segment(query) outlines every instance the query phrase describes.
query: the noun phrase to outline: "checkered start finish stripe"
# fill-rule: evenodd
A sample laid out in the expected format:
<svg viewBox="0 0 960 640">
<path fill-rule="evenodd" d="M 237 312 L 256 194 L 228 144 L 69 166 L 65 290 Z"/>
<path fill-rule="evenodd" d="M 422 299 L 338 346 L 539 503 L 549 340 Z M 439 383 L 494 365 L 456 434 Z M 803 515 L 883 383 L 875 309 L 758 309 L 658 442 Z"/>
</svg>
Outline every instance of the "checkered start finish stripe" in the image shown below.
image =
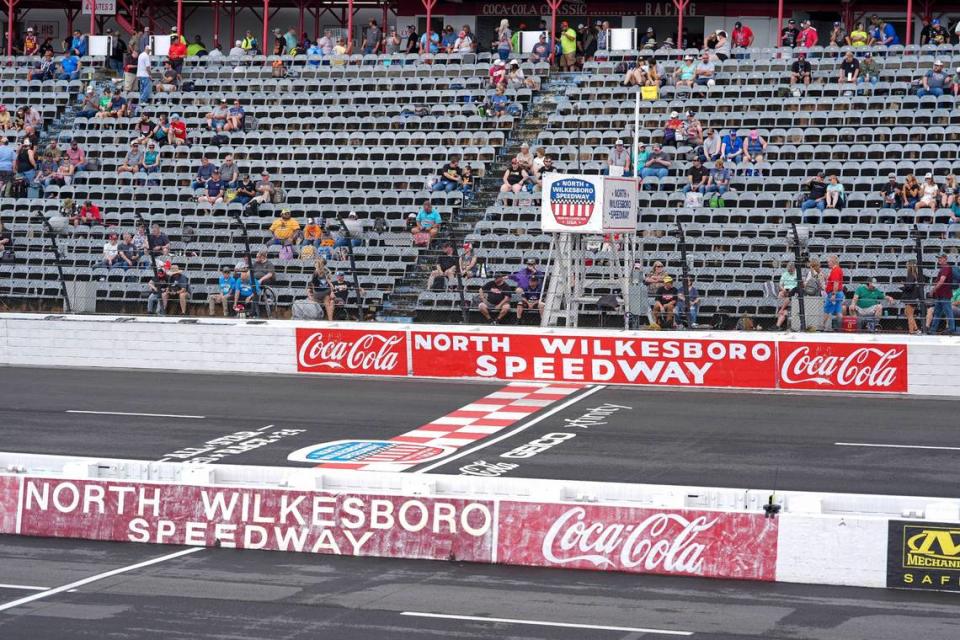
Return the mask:
<svg viewBox="0 0 960 640">
<path fill-rule="evenodd" d="M 584 388 L 583 384 L 557 383 L 514 382 L 474 402 L 408 432 L 390 439 L 392 443 L 444 446 L 455 450 L 495 434 Z M 405 463 L 377 462 L 373 457 L 364 462 L 331 462 L 315 465 L 319 468 L 376 471 L 401 471 L 415 466 L 420 463 Z"/>
</svg>

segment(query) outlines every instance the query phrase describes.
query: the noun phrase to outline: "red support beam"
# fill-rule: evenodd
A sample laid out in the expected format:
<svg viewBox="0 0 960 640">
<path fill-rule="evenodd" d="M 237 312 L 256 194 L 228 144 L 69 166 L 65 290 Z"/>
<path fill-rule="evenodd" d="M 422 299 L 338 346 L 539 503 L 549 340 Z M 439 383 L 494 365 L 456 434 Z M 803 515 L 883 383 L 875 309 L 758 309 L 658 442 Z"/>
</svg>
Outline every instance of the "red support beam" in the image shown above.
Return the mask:
<svg viewBox="0 0 960 640">
<path fill-rule="evenodd" d="M 388 14 L 388 4 L 385 0 L 382 5 L 382 16 L 381 29 L 385 36 L 389 32 L 387 28 Z"/>
<path fill-rule="evenodd" d="M 780 49 L 782 48 L 782 35 L 784 12 L 784 0 L 778 0 L 778 16 L 776 28 L 777 38 L 777 48 Z"/>
<path fill-rule="evenodd" d="M 176 21 L 177 31 L 177 35 L 183 37 L 183 0 L 177 0 L 177 14 Z"/>
<path fill-rule="evenodd" d="M 230 4 L 230 42 L 231 46 L 236 40 L 235 25 L 236 27 L 236 12 L 237 4 L 236 0 L 232 0 Z"/>
<path fill-rule="evenodd" d="M 305 5 L 304 0 L 298 0 L 298 26 L 297 35 L 298 41 L 301 37 L 304 32 L 305 24 L 304 17 L 305 9 Z"/>
<path fill-rule="evenodd" d="M 213 45 L 216 46 L 220 44 L 220 2 L 216 0 L 213 3 L 214 18 L 213 21 Z"/>
<path fill-rule="evenodd" d="M 843 0 L 841 3 L 841 21 L 848 33 L 852 31 L 855 25 L 854 4 L 853 0 Z"/>
<path fill-rule="evenodd" d="M 549 60 L 551 65 L 553 65 L 555 58 L 556 48 L 558 40 L 556 36 L 557 22 L 557 15 L 558 9 L 561 3 L 561 0 L 547 0 L 549 6 L 551 11 L 551 30 L 548 38 L 548 42 L 550 46 L 550 51 Z"/>
<path fill-rule="evenodd" d="M 906 36 L 905 43 L 908 45 L 912 44 L 913 18 L 913 0 L 907 0 L 906 27 Z"/>
<path fill-rule="evenodd" d="M 348 51 L 352 51 L 353 35 L 354 4 L 352 0 L 348 0 L 347 15 L 347 31 L 348 35 L 347 40 Z"/>
<path fill-rule="evenodd" d="M 678 23 L 677 32 L 676 47 L 681 50 L 684 50 L 683 31 L 684 15 L 689 5 L 691 0 L 672 0 L 674 5 L 678 12 Z"/>
<path fill-rule="evenodd" d="M 263 0 L 263 23 L 261 47 L 264 55 L 268 55 L 272 54 L 273 48 L 266 43 L 268 43 L 269 27 L 269 0 Z"/>
<path fill-rule="evenodd" d="M 18 0 L 6 0 L 7 10 L 7 19 L 8 23 L 7 36 L 7 55 L 12 57 L 13 53 L 14 28 L 15 18 L 15 7 Z"/>
<path fill-rule="evenodd" d="M 426 23 L 424 36 L 425 50 L 426 55 L 430 55 L 431 51 L 431 27 L 432 13 L 437 3 L 437 0 L 421 0 L 426 12 Z"/>
<path fill-rule="evenodd" d="M 89 35 L 95 35 L 97 30 L 96 27 L 96 0 L 88 0 L 89 4 L 90 12 L 90 20 Z"/>
</svg>

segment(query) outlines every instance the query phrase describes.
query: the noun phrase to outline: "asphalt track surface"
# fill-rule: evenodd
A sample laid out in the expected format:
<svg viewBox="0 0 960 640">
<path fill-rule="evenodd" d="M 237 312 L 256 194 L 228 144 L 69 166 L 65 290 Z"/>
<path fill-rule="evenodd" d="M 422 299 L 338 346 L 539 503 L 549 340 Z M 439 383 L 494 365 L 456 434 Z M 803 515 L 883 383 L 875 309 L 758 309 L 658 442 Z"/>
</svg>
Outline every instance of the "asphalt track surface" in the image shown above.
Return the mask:
<svg viewBox="0 0 960 640">
<path fill-rule="evenodd" d="M 0 637 L 4 640 L 59 640 L 63 638 L 264 639 L 336 638 L 343 640 L 525 638 L 551 640 L 692 637 L 712 640 L 777 639 L 848 640 L 957 639 L 960 617 L 955 594 L 754 583 L 500 566 L 194 548 L 179 556 L 182 547 L 7 537 L 0 536 Z M 755 394 L 587 387 L 507 428 L 504 439 L 485 438 L 456 452 L 457 459 L 425 464 L 411 470 L 453 474 L 479 468 L 477 462 L 518 464 L 506 476 L 768 488 L 776 475 L 779 489 L 955 496 L 960 478 L 960 450 L 840 447 L 834 442 L 959 447 L 954 400 Z M 263 446 L 222 457 L 225 464 L 293 465 L 286 455 L 304 446 L 343 438 L 388 439 L 454 411 L 504 386 L 494 383 L 211 375 L 98 370 L 0 368 L 0 450 L 156 460 L 209 448 L 205 443 L 239 432 L 265 435 Z M 521 460 L 501 456 L 552 433 L 576 434 Z M 44 591 L 131 566 L 128 571 L 45 596 Z M 403 615 L 409 612 L 480 618 L 470 620 Z M 122 412 L 198 416 L 189 418 L 115 415 Z M 32 594 L 42 598 L 13 606 L 9 604 Z M 164 560 L 151 566 L 135 566 L 158 557 Z M 692 636 L 668 635 L 654 631 L 685 632 Z M 594 625 L 589 629 L 546 625 Z M 591 410 L 608 407 L 604 417 Z"/>
<path fill-rule="evenodd" d="M 960 623 L 956 594 L 757 583 L 436 562 L 356 558 L 202 548 L 194 553 L 108 578 L 0 612 L 0 636 L 6 640 L 87 639 L 174 640 L 204 638 L 243 640 L 334 638 L 338 640 L 502 639 L 567 640 L 641 640 L 680 637 L 708 640 L 856 640 L 955 640 Z M 179 551 L 183 547 L 0 537 L 0 606 L 46 587 L 66 585 L 86 577 Z M 412 617 L 402 612 L 428 613 L 692 633 L 678 636 L 648 632 L 575 629 L 513 623 Z"/>
<path fill-rule="evenodd" d="M 423 464 L 411 471 L 458 474 L 493 464 L 517 464 L 501 474 L 515 477 L 771 489 L 956 497 L 960 483 L 960 431 L 956 428 L 958 403 L 950 399 L 798 394 L 755 394 L 614 387 L 586 388 L 495 435 L 464 447 L 444 462 Z M 220 464 L 295 465 L 286 456 L 302 447 L 342 439 L 390 439 L 432 421 L 503 387 L 497 383 L 329 378 L 314 376 L 253 376 L 66 369 L 0 368 L 0 451 L 159 460 L 211 448 L 208 442 L 243 431 L 264 434 L 260 447 L 221 456 Z M 504 454 L 556 432 L 569 435 L 527 458 L 503 458 Z M 203 416 L 199 418 L 127 416 L 67 411 L 117 412 Z M 836 446 L 837 442 L 887 445 L 883 447 Z M 606 416 L 589 415 L 597 408 L 609 408 Z"/>
</svg>

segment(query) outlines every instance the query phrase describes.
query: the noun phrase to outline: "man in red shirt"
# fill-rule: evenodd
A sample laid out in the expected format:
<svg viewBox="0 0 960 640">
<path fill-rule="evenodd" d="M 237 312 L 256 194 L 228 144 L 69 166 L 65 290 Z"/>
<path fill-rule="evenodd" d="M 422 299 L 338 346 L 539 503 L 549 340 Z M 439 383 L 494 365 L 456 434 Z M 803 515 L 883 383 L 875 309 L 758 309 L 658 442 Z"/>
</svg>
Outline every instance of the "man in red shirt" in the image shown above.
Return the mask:
<svg viewBox="0 0 960 640">
<path fill-rule="evenodd" d="M 810 48 L 816 46 L 818 42 L 818 33 L 809 20 L 805 20 L 802 24 L 802 28 L 798 37 L 798 47 L 805 48 Z"/>
<path fill-rule="evenodd" d="M 941 318 L 945 318 L 948 331 L 951 335 L 956 333 L 955 320 L 951 303 L 953 288 L 956 284 L 953 280 L 953 270 L 949 263 L 946 254 L 939 254 L 937 263 L 938 271 L 931 293 L 933 306 L 927 308 L 926 323 L 927 333 L 936 334 L 939 328 Z"/>
<path fill-rule="evenodd" d="M 175 34 L 171 34 L 171 41 L 168 52 L 168 58 L 173 68 L 177 73 L 181 73 L 184 60 L 187 54 L 187 47 L 182 38 L 179 37 Z"/>
<path fill-rule="evenodd" d="M 731 39 L 733 48 L 748 48 L 752 46 L 754 39 L 754 34 L 749 26 L 743 24 L 738 20 L 731 34 Z M 734 57 L 740 59 L 746 59 L 749 55 L 745 53 L 736 53 Z"/>
<path fill-rule="evenodd" d="M 843 311 L 844 295 L 843 287 L 844 277 L 843 271 L 839 264 L 838 257 L 834 255 L 828 257 L 828 265 L 830 269 L 826 283 L 824 308 L 823 331 L 832 330 L 834 317 L 840 325 Z"/>
<path fill-rule="evenodd" d="M 185 144 L 186 140 L 186 127 L 185 123 L 178 114 L 174 114 L 171 116 L 170 127 L 171 137 L 170 142 L 175 145 Z"/>
</svg>

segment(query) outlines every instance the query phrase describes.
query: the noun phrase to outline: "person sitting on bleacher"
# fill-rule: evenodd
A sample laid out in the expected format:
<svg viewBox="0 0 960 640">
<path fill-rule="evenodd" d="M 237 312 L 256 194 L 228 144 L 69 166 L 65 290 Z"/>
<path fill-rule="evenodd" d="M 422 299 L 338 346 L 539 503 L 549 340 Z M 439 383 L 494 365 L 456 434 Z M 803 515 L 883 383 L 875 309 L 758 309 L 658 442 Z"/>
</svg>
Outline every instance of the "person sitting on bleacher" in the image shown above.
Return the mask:
<svg viewBox="0 0 960 640">
<path fill-rule="evenodd" d="M 537 276 L 531 276 L 527 282 L 527 286 L 519 290 L 520 295 L 516 307 L 518 324 L 520 323 L 525 309 L 539 313 L 542 317 L 545 307 L 543 300 L 543 280 Z"/>
<path fill-rule="evenodd" d="M 177 113 L 171 115 L 168 136 L 168 141 L 175 145 L 185 144 L 187 139 L 187 131 L 185 122 L 184 122 Z"/>
<path fill-rule="evenodd" d="M 222 131 L 227 122 L 228 114 L 227 99 L 221 98 L 219 102 L 207 116 L 206 121 L 207 127 L 211 130 L 218 133 Z"/>
<path fill-rule="evenodd" d="M 674 71 L 674 84 L 678 87 L 686 86 L 692 88 L 696 79 L 696 74 L 697 66 L 692 55 L 687 55 Z"/>
<path fill-rule="evenodd" d="M 232 106 L 228 109 L 227 120 L 223 128 L 224 131 L 243 131 L 245 123 L 245 111 L 238 99 L 235 99 Z"/>
<path fill-rule="evenodd" d="M 709 54 L 705 52 L 702 54 L 700 62 L 696 65 L 695 78 L 696 84 L 702 86 L 712 86 L 715 82 L 715 74 L 716 70 L 714 64 L 711 60 Z"/>
<path fill-rule="evenodd" d="M 615 177 L 622 176 L 631 176 L 631 160 L 629 152 L 625 149 L 623 139 L 616 139 L 614 148 L 608 152 L 606 166 L 602 171 L 602 175 L 610 175 Z"/>
<path fill-rule="evenodd" d="M 126 154 L 121 164 L 117 169 L 118 179 L 123 173 L 128 173 L 132 176 L 140 171 L 140 168 L 143 161 L 143 154 L 138 143 L 135 140 Z"/>
<path fill-rule="evenodd" d="M 136 268 L 144 261 L 149 265 L 149 260 L 140 249 L 136 247 L 133 241 L 133 235 L 126 231 L 123 235 L 123 240 L 119 245 L 119 258 L 123 261 L 125 269 Z"/>
<path fill-rule="evenodd" d="M 439 232 L 441 221 L 440 214 L 433 210 L 431 200 L 425 200 L 413 220 L 413 224 L 409 231 L 414 237 L 421 233 L 425 233 L 429 234 L 431 240 L 436 237 Z"/>
<path fill-rule="evenodd" d="M 315 268 L 306 287 L 306 295 L 308 300 L 315 303 L 323 306 L 328 320 L 332 322 L 335 308 L 335 305 L 332 294 L 332 280 L 330 272 L 326 265 L 326 259 L 320 258 L 314 261 Z"/>
<path fill-rule="evenodd" d="M 240 174 L 236 189 L 236 194 L 233 201 L 243 206 L 253 200 L 257 193 L 256 186 L 248 174 Z"/>
<path fill-rule="evenodd" d="M 192 189 L 197 190 L 204 189 L 207 183 L 212 177 L 214 173 L 218 170 L 217 166 L 210 162 L 210 159 L 206 156 L 202 156 L 200 165 L 197 170 L 196 176 L 191 186 Z"/>
<path fill-rule="evenodd" d="M 169 250 L 170 241 L 167 235 L 163 233 L 159 224 L 154 223 L 151 227 L 151 232 L 147 238 L 147 245 L 150 251 L 155 257 L 163 254 L 165 249 Z"/>
<path fill-rule="evenodd" d="M 932 214 L 935 216 L 940 200 L 940 189 L 934 180 L 933 173 L 927 173 L 924 177 L 924 181 L 920 186 L 920 197 L 914 206 L 915 211 L 919 212 L 920 209 L 926 208 L 930 209 Z"/>
<path fill-rule="evenodd" d="M 349 299 L 349 293 L 352 285 L 346 281 L 344 272 L 338 272 L 331 284 L 333 302 L 336 307 L 346 307 Z M 358 291 L 358 297 L 363 298 L 365 294 L 365 290 L 361 287 Z"/>
<path fill-rule="evenodd" d="M 203 188 L 205 192 L 201 195 L 197 197 L 197 202 L 215 205 L 223 202 L 225 191 L 225 186 L 220 174 L 219 170 L 214 170 L 213 174 L 204 184 Z"/>
<path fill-rule="evenodd" d="M 68 218 L 68 223 L 77 226 L 81 224 L 89 225 L 98 224 L 102 224 L 102 215 L 100 209 L 94 204 L 90 200 L 86 200 L 76 213 Z"/>
<path fill-rule="evenodd" d="M 686 289 L 690 300 L 689 312 L 688 313 L 686 302 L 686 296 L 684 293 L 683 287 L 679 287 L 678 300 L 676 308 L 676 313 L 682 322 L 683 317 L 688 315 L 689 324 L 689 328 L 696 328 L 698 323 L 698 318 L 701 301 L 700 293 L 694 284 L 694 279 L 692 275 L 688 275 L 686 281 L 687 285 Z"/>
<path fill-rule="evenodd" d="M 228 265 L 224 265 L 221 269 L 221 274 L 218 279 L 218 290 L 208 296 L 209 315 L 214 317 L 217 305 L 222 307 L 223 317 L 228 316 L 230 307 L 235 294 L 235 288 L 237 284 L 237 280 L 233 273 L 233 268 Z"/>
<path fill-rule="evenodd" d="M 509 279 L 514 282 L 517 286 L 515 290 L 518 295 L 522 295 L 524 291 L 528 288 L 529 282 L 532 278 L 538 278 L 541 283 L 544 281 L 544 273 L 539 267 L 537 260 L 531 257 L 526 260 L 524 268 L 510 275 Z"/>
<path fill-rule="evenodd" d="M 797 58 L 791 66 L 790 86 L 801 82 L 808 87 L 812 81 L 812 65 L 807 59 L 806 52 L 801 52 L 797 54 Z"/>
<path fill-rule="evenodd" d="M 950 84 L 950 77 L 944 69 L 944 64 L 940 59 L 934 62 L 933 69 L 927 72 L 921 79 L 921 86 L 917 91 L 917 97 L 933 96 L 938 98 L 944 95 L 945 89 Z"/>
<path fill-rule="evenodd" d="M 881 69 L 876 57 L 869 51 L 864 54 L 864 58 L 860 63 L 860 74 L 857 80 L 857 85 L 869 82 L 873 88 L 878 84 Z"/>
<path fill-rule="evenodd" d="M 461 170 L 459 166 L 459 156 L 451 156 L 449 163 L 442 167 L 440 177 L 433 186 L 431 191 L 451 192 L 459 189 L 461 184 Z"/>
<path fill-rule="evenodd" d="M 58 79 L 69 81 L 76 80 L 79 76 L 79 71 L 81 66 L 80 56 L 75 49 L 70 49 L 58 63 Z"/>
<path fill-rule="evenodd" d="M 855 57 L 853 51 L 848 50 L 841 61 L 838 76 L 838 82 L 841 86 L 845 84 L 858 84 L 860 77 L 860 63 Z"/>
<path fill-rule="evenodd" d="M 797 45 L 797 41 L 799 37 L 800 31 L 797 27 L 795 19 L 788 19 L 787 24 L 781 31 L 781 43 L 783 47 L 794 47 Z"/>
<path fill-rule="evenodd" d="M 809 191 L 806 197 L 801 204 L 801 211 L 806 211 L 814 208 L 821 212 L 826 208 L 827 185 L 823 176 L 823 172 L 819 172 L 806 181 Z M 820 216 L 810 217 L 803 215 L 803 222 L 819 222 Z"/>
<path fill-rule="evenodd" d="M 533 47 L 530 54 L 529 61 L 534 64 L 538 63 L 542 61 L 547 61 L 549 58 L 549 46 L 547 42 L 547 37 L 546 33 L 541 33 L 537 42 Z"/>
<path fill-rule="evenodd" d="M 272 202 L 277 189 L 270 179 L 268 171 L 261 171 L 261 178 L 256 184 L 256 190 L 257 194 L 253 199 L 254 202 L 263 203 L 267 203 Z"/>
<path fill-rule="evenodd" d="M 916 177 L 912 174 L 907 174 L 900 196 L 900 206 L 904 208 L 914 208 L 919 201 L 921 194 L 921 187 Z"/>
<path fill-rule="evenodd" d="M 529 179 L 529 174 L 520 165 L 516 157 L 511 160 L 511 164 L 504 172 L 503 177 L 503 181 L 500 187 L 500 193 L 512 193 L 516 194 L 521 192 Z"/>
<path fill-rule="evenodd" d="M 47 51 L 41 59 L 33 64 L 33 68 L 28 71 L 27 76 L 27 81 L 44 81 L 53 79 L 56 68 L 52 51 Z"/>
<path fill-rule="evenodd" d="M 678 140 L 686 141 L 690 145 L 695 146 L 703 144 L 704 138 L 704 134 L 702 124 L 696 117 L 696 113 L 689 110 L 686 114 L 686 118 L 683 123 Z"/>
<path fill-rule="evenodd" d="M 668 275 L 663 277 L 662 284 L 656 291 L 653 307 L 654 328 L 670 328 L 674 327 L 674 313 L 679 297 L 679 293 L 677 289 L 673 284 L 673 278 Z"/>
<path fill-rule="evenodd" d="M 444 278 L 445 284 L 439 288 L 449 287 L 455 280 L 457 273 L 457 267 L 459 262 L 453 251 L 453 245 L 448 243 L 443 246 L 443 253 L 437 258 L 437 262 L 428 277 L 426 290 L 433 290 L 435 282 L 439 278 Z"/>
<path fill-rule="evenodd" d="M 122 118 L 127 116 L 128 110 L 127 99 L 123 97 L 121 89 L 115 89 L 112 97 L 107 104 L 96 116 L 98 118 Z"/>
<path fill-rule="evenodd" d="M 290 209 L 283 209 L 279 217 L 274 220 L 269 229 L 272 235 L 269 245 L 291 246 L 299 243 L 301 238 L 299 221 L 293 219 Z"/>
<path fill-rule="evenodd" d="M 839 181 L 837 174 L 830 174 L 828 181 L 825 202 L 827 208 L 836 209 L 842 208 L 845 200 L 845 190 L 843 185 Z"/>
<path fill-rule="evenodd" d="M 237 268 L 239 275 L 236 280 L 233 296 L 233 309 L 238 315 L 255 317 L 259 317 L 259 297 L 261 290 L 259 283 L 252 278 L 250 270 L 245 264 Z"/>
<path fill-rule="evenodd" d="M 745 155 L 745 147 L 743 138 L 739 137 L 736 130 L 732 129 L 728 134 L 722 137 L 721 142 L 722 158 L 728 163 L 739 164 Z"/>
<path fill-rule="evenodd" d="M 163 62 L 163 69 L 160 79 L 155 86 L 155 91 L 159 93 L 168 92 L 166 93 L 178 91 L 181 84 L 181 77 L 179 71 L 174 67 L 170 61 Z"/>
<path fill-rule="evenodd" d="M 896 304 L 895 300 L 877 288 L 877 278 L 870 278 L 867 283 L 858 287 L 854 294 L 850 307 L 852 313 L 858 317 L 865 317 L 869 320 L 868 327 L 871 332 L 875 332 L 883 311 L 883 303 Z"/>
<path fill-rule="evenodd" d="M 706 132 L 702 146 L 702 160 L 709 163 L 723 158 L 722 140 L 713 128 L 709 128 Z"/>
<path fill-rule="evenodd" d="M 546 156 L 542 165 L 539 170 L 534 170 L 534 186 L 535 190 L 542 190 L 543 181 L 548 174 L 558 172 L 557 168 L 553 163 L 552 157 Z"/>
<path fill-rule="evenodd" d="M 481 286 L 479 293 L 480 301 L 478 307 L 481 314 L 486 320 L 496 324 L 510 313 L 510 293 L 505 274 L 497 274 L 494 279 Z M 497 311 L 497 318 L 492 318 L 491 311 Z"/>
<path fill-rule="evenodd" d="M 655 177 L 662 179 L 666 178 L 672 165 L 672 161 L 669 153 L 664 150 L 660 144 L 656 143 L 653 146 L 653 150 L 648 157 L 641 172 L 642 178 Z M 630 177 L 631 173 L 628 171 L 623 174 Z"/>
<path fill-rule="evenodd" d="M 702 165 L 700 158 L 696 157 L 692 161 L 686 172 L 687 184 L 683 187 L 682 192 L 687 193 L 692 191 L 701 194 L 705 194 L 707 186 L 709 182 L 709 173 Z"/>
<path fill-rule="evenodd" d="M 714 167 L 710 170 L 710 174 L 708 184 L 705 190 L 706 193 L 715 193 L 721 197 L 729 190 L 730 185 L 731 173 L 729 169 L 725 167 L 723 159 L 718 159 L 715 163 Z"/>
<path fill-rule="evenodd" d="M 228 154 L 224 159 L 223 164 L 219 167 L 220 177 L 224 184 L 224 189 L 230 189 L 235 188 L 238 178 L 238 167 L 235 162 L 232 154 Z"/>
</svg>

